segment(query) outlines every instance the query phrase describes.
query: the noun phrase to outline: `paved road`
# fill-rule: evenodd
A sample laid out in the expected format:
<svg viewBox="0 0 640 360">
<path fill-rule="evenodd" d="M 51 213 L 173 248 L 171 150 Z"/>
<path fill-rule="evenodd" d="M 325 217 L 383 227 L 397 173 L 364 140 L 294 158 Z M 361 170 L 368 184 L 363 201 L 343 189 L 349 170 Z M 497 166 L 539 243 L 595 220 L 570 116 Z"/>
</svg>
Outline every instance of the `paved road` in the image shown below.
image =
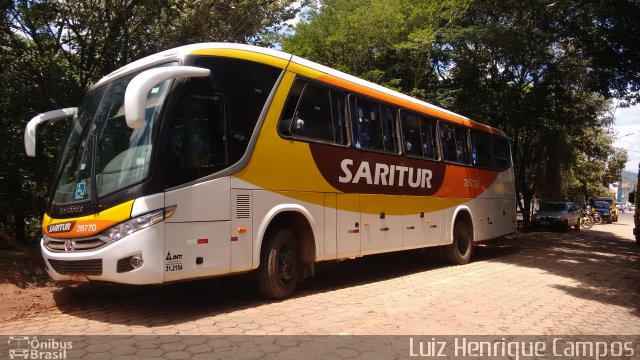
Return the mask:
<svg viewBox="0 0 640 360">
<path fill-rule="evenodd" d="M 317 334 L 640 334 L 640 252 L 632 238 L 631 214 L 622 214 L 619 223 L 596 226 L 591 230 L 529 233 L 477 247 L 472 264 L 454 267 L 438 263 L 420 251 L 376 256 L 322 266 L 316 277 L 306 281 L 294 298 L 279 302 L 267 302 L 260 299 L 248 278 L 243 277 L 193 282 L 157 287 L 133 287 L 117 285 L 91 284 L 65 288 L 54 295 L 60 303 L 59 311 L 32 318 L 1 324 L 0 335 L 56 334 L 60 335 L 149 334 L 161 335 L 208 334 Z M 170 351 L 165 349 L 152 356 L 160 356 Z"/>
</svg>

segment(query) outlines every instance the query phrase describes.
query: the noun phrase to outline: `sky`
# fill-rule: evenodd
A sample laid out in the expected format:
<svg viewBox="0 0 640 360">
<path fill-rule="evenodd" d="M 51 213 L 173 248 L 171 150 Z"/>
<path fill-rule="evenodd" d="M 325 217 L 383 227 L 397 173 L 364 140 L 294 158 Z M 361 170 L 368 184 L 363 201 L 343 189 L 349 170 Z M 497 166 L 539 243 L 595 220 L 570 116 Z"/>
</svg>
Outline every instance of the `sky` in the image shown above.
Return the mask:
<svg viewBox="0 0 640 360">
<path fill-rule="evenodd" d="M 615 121 L 614 128 L 617 132 L 618 135 L 616 140 L 613 145 L 627 150 L 629 159 L 624 170 L 638 172 L 638 165 L 640 162 L 640 104 L 629 108 L 618 108 L 615 112 Z"/>
</svg>

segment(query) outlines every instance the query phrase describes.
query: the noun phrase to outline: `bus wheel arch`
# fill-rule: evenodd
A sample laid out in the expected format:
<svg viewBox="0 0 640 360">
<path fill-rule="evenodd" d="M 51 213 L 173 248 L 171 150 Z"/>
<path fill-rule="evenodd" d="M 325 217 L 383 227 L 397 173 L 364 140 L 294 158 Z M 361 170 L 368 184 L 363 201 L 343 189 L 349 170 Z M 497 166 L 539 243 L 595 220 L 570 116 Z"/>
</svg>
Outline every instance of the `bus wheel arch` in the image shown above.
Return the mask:
<svg viewBox="0 0 640 360">
<path fill-rule="evenodd" d="M 316 256 L 316 246 L 314 232 L 309 219 L 310 215 L 301 207 L 294 207 L 280 206 L 272 210 L 270 216 L 268 216 L 260 227 L 258 237 L 259 244 L 256 248 L 254 259 L 258 272 L 259 282 L 261 276 L 265 276 L 264 273 L 269 265 L 263 262 L 270 258 L 266 253 L 274 250 L 274 242 L 280 245 L 284 242 L 295 241 L 296 259 L 297 264 L 296 269 L 296 273 L 297 281 L 313 275 Z M 265 295 L 274 298 L 283 298 L 290 294 L 282 294 L 285 296 L 276 296 L 266 293 Z M 263 290 L 263 284 L 260 289 Z"/>
<path fill-rule="evenodd" d="M 443 247 L 443 254 L 445 259 L 450 263 L 457 265 L 463 265 L 469 263 L 473 250 L 474 228 L 470 210 L 467 208 L 458 208 L 453 218 L 453 225 L 451 231 L 451 235 L 452 243 Z"/>
</svg>

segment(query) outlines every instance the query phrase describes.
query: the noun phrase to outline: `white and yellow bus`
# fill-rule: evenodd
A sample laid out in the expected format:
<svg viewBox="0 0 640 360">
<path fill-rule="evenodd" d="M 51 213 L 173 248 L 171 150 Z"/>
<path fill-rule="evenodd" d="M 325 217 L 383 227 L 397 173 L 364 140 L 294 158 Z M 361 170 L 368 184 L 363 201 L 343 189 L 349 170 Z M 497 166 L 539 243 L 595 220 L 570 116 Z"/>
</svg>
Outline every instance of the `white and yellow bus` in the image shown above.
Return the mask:
<svg viewBox="0 0 640 360">
<path fill-rule="evenodd" d="M 209 43 L 179 47 L 138 60 L 104 77 L 91 88 L 79 107 L 51 111 L 32 118 L 25 131 L 25 148 L 30 157 L 35 155 L 37 125 L 72 117 L 70 132 L 60 157 L 42 225 L 41 249 L 49 276 L 55 280 L 104 281 L 133 284 L 154 284 L 255 271 L 260 290 L 271 299 L 290 296 L 300 280 L 313 274 L 315 263 L 393 251 L 440 246 L 445 257 L 456 265 L 469 262 L 474 242 L 495 238 L 516 231 L 514 183 L 509 142 L 503 132 L 454 113 L 304 59 L 275 50 L 237 44 Z"/>
</svg>

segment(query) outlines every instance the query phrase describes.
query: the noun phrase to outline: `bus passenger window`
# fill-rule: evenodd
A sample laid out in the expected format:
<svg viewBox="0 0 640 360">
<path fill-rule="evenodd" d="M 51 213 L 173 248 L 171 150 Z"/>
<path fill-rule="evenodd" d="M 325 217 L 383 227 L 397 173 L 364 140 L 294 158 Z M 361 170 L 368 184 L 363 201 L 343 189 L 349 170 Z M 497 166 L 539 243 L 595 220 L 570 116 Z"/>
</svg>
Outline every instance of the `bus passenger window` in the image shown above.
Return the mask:
<svg viewBox="0 0 640 360">
<path fill-rule="evenodd" d="M 281 135 L 327 141 L 344 145 L 346 139 L 344 127 L 344 95 L 339 91 L 334 91 L 328 88 L 297 79 L 292 87 L 278 126 Z"/>
<path fill-rule="evenodd" d="M 354 97 L 354 101 L 352 101 L 352 120 L 354 143 L 356 148 L 376 150 L 390 152 L 396 152 L 395 110 L 391 108 L 370 100 Z"/>
<path fill-rule="evenodd" d="M 396 152 L 396 136 L 395 109 L 385 106 L 380 106 L 381 117 L 382 133 L 382 143 L 384 151 L 392 152 Z"/>
<path fill-rule="evenodd" d="M 458 160 L 456 149 L 456 144 L 455 137 L 454 126 L 448 123 L 440 122 L 439 125 L 442 148 L 443 160 L 451 162 L 457 162 Z"/>
<path fill-rule="evenodd" d="M 429 159 L 438 159 L 438 149 L 436 141 L 436 122 L 428 118 L 422 118 L 421 125 L 421 136 L 423 144 L 423 148 L 424 156 Z"/>
<path fill-rule="evenodd" d="M 404 139 L 403 142 L 405 153 L 430 159 L 438 159 L 438 150 L 436 140 L 436 123 L 430 118 L 406 111 L 401 111 L 401 121 Z"/>
<path fill-rule="evenodd" d="M 332 114 L 332 118 L 334 137 L 334 141 L 339 144 L 347 144 L 346 126 L 345 113 L 346 113 L 345 94 L 340 91 L 332 90 L 331 101 Z"/>
<path fill-rule="evenodd" d="M 419 156 L 423 156 L 423 146 L 421 138 L 420 118 L 417 114 L 403 111 L 401 113 L 401 122 L 403 134 L 403 142 L 404 152 L 409 155 Z"/>
<path fill-rule="evenodd" d="M 469 164 L 468 149 L 468 142 L 467 129 L 459 126 L 455 126 L 456 151 L 458 158 L 458 162 L 461 164 Z"/>
<path fill-rule="evenodd" d="M 330 100 L 330 92 L 328 89 L 319 87 L 312 84 L 307 84 L 304 89 L 295 114 L 289 128 L 289 133 L 292 135 L 328 141 L 334 141 L 331 117 Z"/>
<path fill-rule="evenodd" d="M 486 168 L 491 167 L 491 156 L 490 139 L 489 134 L 481 131 L 471 130 L 471 142 L 472 150 L 471 155 L 472 165 L 476 167 Z"/>
<path fill-rule="evenodd" d="M 296 108 L 305 85 L 304 80 L 296 79 L 289 93 L 278 127 L 279 132 L 283 135 L 291 135 L 289 132 L 292 120 L 293 120 Z"/>
<path fill-rule="evenodd" d="M 493 154 L 495 169 L 499 171 L 503 171 L 507 169 L 511 166 L 511 156 L 510 152 L 509 141 L 505 138 L 500 137 L 496 136 L 492 136 L 492 146 Z"/>
</svg>

